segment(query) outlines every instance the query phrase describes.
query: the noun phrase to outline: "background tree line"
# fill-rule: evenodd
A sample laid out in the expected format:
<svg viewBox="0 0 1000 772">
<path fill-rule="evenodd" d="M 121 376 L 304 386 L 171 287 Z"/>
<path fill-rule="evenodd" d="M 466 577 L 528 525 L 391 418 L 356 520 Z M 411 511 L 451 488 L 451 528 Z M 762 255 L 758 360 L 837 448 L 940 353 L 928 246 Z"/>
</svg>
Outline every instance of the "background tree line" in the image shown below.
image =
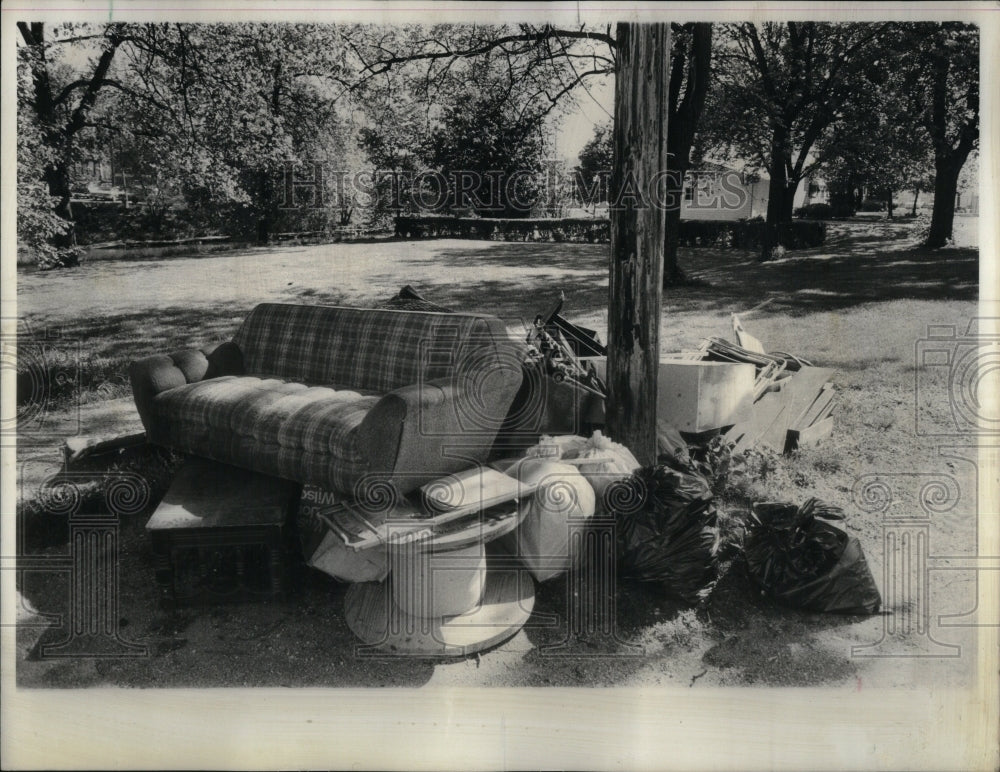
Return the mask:
<svg viewBox="0 0 1000 772">
<path fill-rule="evenodd" d="M 804 181 L 819 174 L 827 178 L 833 212 L 847 217 L 858 210 L 864 190 L 885 201 L 890 218 L 901 190 L 933 192 L 934 208 L 926 244 L 940 248 L 950 240 L 957 188 L 964 166 L 978 145 L 979 35 L 975 26 L 953 23 L 826 24 L 809 22 L 714 25 L 707 99 L 694 117 L 693 140 L 680 164 L 686 169 L 710 157 L 768 178 L 767 222 L 771 240 L 761 257 L 767 258 L 780 241 L 780 225 L 792 220 L 794 196 Z M 612 126 L 600 125 L 579 156 L 578 175 L 588 183 L 611 164 Z M 599 191 L 606 202 L 606 186 Z"/>
<path fill-rule="evenodd" d="M 414 171 L 420 169 L 512 172 L 525 169 L 539 176 L 560 122 L 591 78 L 614 76 L 618 49 L 611 28 L 518 25 L 342 26 L 311 24 L 94 24 L 18 24 L 18 239 L 48 265 L 72 262 L 74 252 L 73 163 L 100 153 L 113 153 L 117 165 L 145 192 L 137 212 L 153 230 L 219 231 L 264 242 L 288 224 L 280 181 L 289 164 L 319 161 L 331 167 Z M 958 179 L 978 140 L 978 30 L 962 23 L 767 23 L 674 25 L 670 67 L 668 133 L 671 185 L 679 192 L 690 165 L 710 156 L 769 176 L 766 258 L 781 239 L 781 224 L 792 219 L 792 199 L 803 180 L 821 171 L 832 185 L 832 198 L 855 203 L 858 189 L 876 186 L 890 199 L 903 188 L 933 188 L 935 205 L 927 244 L 940 247 L 949 240 Z M 351 218 L 355 202 L 340 200 L 339 207 L 317 210 L 294 227 L 320 230 Z M 582 153 L 579 166 L 587 175 L 598 165 L 612 163 L 609 126 Z M 684 281 L 668 234 L 665 281 Z M 530 197 L 536 178 L 528 175 L 518 197 Z M 501 214 L 516 217 L 519 211 L 504 199 Z M 393 212 L 375 209 L 370 216 L 385 218 Z"/>
</svg>

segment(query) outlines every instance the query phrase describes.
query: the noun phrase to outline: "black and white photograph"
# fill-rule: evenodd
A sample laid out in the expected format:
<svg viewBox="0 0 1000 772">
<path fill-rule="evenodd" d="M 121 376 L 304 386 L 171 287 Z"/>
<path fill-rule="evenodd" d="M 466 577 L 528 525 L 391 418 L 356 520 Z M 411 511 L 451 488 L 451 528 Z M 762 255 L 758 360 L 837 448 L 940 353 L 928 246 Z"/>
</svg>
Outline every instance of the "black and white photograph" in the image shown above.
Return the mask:
<svg viewBox="0 0 1000 772">
<path fill-rule="evenodd" d="M 1000 310 L 997 305 L 997 79 L 1000 21 L 992 3 L 890 5 L 288 2 L 20 2 L 2 8 L 2 520 L 3 768 L 710 769 L 996 769 L 1000 759 L 997 635 L 1000 628 Z"/>
</svg>

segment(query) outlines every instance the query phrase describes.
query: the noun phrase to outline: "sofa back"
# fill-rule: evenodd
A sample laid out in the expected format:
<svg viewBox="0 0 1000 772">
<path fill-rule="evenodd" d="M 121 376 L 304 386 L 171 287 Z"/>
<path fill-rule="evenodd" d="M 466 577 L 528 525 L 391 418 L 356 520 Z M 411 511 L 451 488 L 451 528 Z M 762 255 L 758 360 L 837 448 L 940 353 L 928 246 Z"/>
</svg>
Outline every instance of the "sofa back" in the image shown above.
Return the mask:
<svg viewBox="0 0 1000 772">
<path fill-rule="evenodd" d="M 399 388 L 484 367 L 511 367 L 510 342 L 503 324 L 495 316 L 265 303 L 253 308 L 233 338 L 243 354 L 244 368 L 248 374 L 276 376 L 315 385 L 355 388 L 383 393 Z"/>
</svg>

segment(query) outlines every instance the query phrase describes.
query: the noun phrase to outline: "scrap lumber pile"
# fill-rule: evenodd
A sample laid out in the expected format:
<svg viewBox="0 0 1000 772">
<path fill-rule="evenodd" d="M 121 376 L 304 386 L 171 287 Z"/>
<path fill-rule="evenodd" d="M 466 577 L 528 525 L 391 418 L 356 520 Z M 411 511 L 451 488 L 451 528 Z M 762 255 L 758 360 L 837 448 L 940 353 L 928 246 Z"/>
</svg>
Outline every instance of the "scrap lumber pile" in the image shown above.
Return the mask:
<svg viewBox="0 0 1000 772">
<path fill-rule="evenodd" d="M 694 356 L 701 360 L 753 364 L 756 372 L 753 391 L 753 405 L 749 419 L 736 422 L 723 436 L 733 443 L 735 452 L 758 446 L 764 446 L 781 453 L 816 444 L 831 434 L 834 422 L 835 390 L 831 382 L 834 370 L 828 368 L 816 367 L 806 360 L 783 352 L 765 352 L 759 342 L 743 331 L 738 319 L 734 317 L 734 328 L 743 345 L 734 344 L 719 338 L 710 338 Z"/>
</svg>

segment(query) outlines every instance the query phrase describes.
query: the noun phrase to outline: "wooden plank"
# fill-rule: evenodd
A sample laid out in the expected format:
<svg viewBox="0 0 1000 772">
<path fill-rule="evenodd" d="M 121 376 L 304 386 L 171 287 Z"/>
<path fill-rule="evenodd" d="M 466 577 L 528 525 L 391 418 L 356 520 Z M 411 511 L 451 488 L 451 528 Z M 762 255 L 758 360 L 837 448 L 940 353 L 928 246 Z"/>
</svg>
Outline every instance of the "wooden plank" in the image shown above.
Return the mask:
<svg viewBox="0 0 1000 772">
<path fill-rule="evenodd" d="M 503 519 L 511 513 L 517 514 L 517 501 L 533 494 L 538 486 L 518 481 L 494 469 L 484 469 L 464 479 L 469 490 L 463 490 L 460 506 L 445 510 L 429 508 L 419 494 L 411 494 L 393 503 L 392 507 L 384 511 L 368 511 L 352 501 L 343 501 L 316 513 L 333 532 L 340 537 L 348 548 L 358 551 L 372 548 L 386 543 L 390 532 L 411 529 L 410 537 L 435 535 L 435 544 L 464 539 L 460 531 L 475 535 L 489 532 L 495 522 Z M 490 490 L 489 481 L 508 481 L 510 485 L 501 485 L 502 489 Z M 487 483 L 487 491 L 479 487 L 482 482 Z M 509 513 L 502 506 L 509 503 Z"/>
<path fill-rule="evenodd" d="M 784 389 L 766 393 L 754 404 L 751 418 L 747 421 L 733 427 L 732 434 L 726 436 L 736 436 L 737 433 L 741 433 L 741 438 L 736 444 L 736 453 L 753 447 L 758 444 L 765 433 L 775 422 L 786 406 L 784 394 Z"/>
<path fill-rule="evenodd" d="M 831 434 L 834 426 L 834 419 L 832 415 L 825 419 L 806 428 L 797 430 L 793 429 L 788 431 L 787 446 L 787 450 L 793 450 L 798 448 L 815 446 Z"/>
<path fill-rule="evenodd" d="M 762 354 L 766 353 L 762 344 L 759 339 L 749 334 L 744 328 L 741 321 L 737 315 L 733 313 L 732 318 L 732 324 L 738 345 L 754 353 Z"/>
<path fill-rule="evenodd" d="M 424 510 L 431 515 L 444 515 L 459 516 L 503 502 L 517 498 L 519 491 L 519 484 L 517 480 L 506 474 L 490 468 L 474 467 L 468 470 L 431 481 L 420 488 Z"/>
<path fill-rule="evenodd" d="M 780 453 L 785 451 L 788 430 L 816 398 L 816 396 L 833 374 L 833 370 L 828 368 L 804 367 L 787 380 L 779 394 L 783 406 L 776 413 L 775 418 L 760 436 L 758 443 L 771 448 Z"/>
<path fill-rule="evenodd" d="M 831 401 L 819 414 L 816 418 L 813 423 L 817 423 L 831 416 L 835 409 L 836 405 L 836 401 Z"/>
<path fill-rule="evenodd" d="M 796 429 L 807 428 L 817 421 L 822 412 L 828 407 L 835 397 L 836 393 L 832 385 L 828 382 L 819 393 L 813 402 L 802 414 L 802 415 L 791 424 L 790 429 Z"/>
<path fill-rule="evenodd" d="M 670 23 L 620 23 L 617 27 L 618 60 L 615 91 L 614 154 L 610 216 L 611 252 L 609 264 L 607 435 L 628 447 L 643 465 L 655 464 L 657 452 L 656 419 L 663 261 L 667 223 L 665 203 L 649 199 L 663 187 L 654 183 L 657 175 L 668 168 L 667 122 L 669 94 Z"/>
<path fill-rule="evenodd" d="M 87 459 L 110 453 L 118 454 L 120 451 L 145 444 L 147 439 L 144 431 L 131 434 L 112 437 L 90 436 L 81 436 L 71 437 L 65 440 L 63 449 L 65 469 L 69 469 L 73 465 Z"/>
</svg>

